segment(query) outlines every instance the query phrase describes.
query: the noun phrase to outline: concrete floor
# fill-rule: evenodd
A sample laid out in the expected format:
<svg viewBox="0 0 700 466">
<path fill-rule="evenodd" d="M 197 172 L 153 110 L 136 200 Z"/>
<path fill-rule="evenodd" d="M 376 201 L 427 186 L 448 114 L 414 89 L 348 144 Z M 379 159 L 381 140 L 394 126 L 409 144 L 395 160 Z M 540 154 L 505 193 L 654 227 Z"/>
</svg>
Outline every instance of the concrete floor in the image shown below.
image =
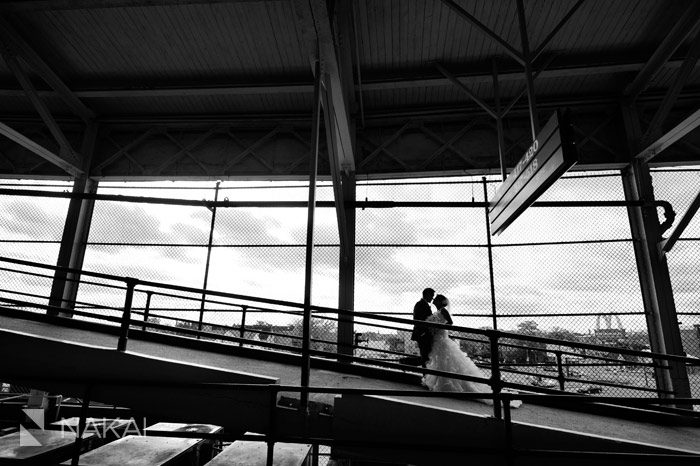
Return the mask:
<svg viewBox="0 0 700 466">
<path fill-rule="evenodd" d="M 512 413 L 513 421 L 643 443 L 674 448 L 700 454 L 700 428 L 668 426 L 626 420 L 541 406 L 526 404 Z M 128 346 L 129 352 L 219 368 L 275 377 L 284 385 L 299 385 L 300 369 L 296 366 L 236 356 L 219 354 L 138 340 L 131 337 Z M 56 326 L 50 324 L 0 316 L 0 328 L 28 333 L 66 341 L 112 348 L 116 348 L 117 337 L 101 333 Z M 321 387 L 408 390 L 417 390 L 417 386 L 324 370 L 311 370 L 311 385 Z M 487 416 L 492 415 L 492 408 L 482 403 L 445 398 L 424 398 L 412 396 L 402 398 L 418 403 Z M 333 395 L 319 395 L 311 398 L 332 404 Z"/>
</svg>

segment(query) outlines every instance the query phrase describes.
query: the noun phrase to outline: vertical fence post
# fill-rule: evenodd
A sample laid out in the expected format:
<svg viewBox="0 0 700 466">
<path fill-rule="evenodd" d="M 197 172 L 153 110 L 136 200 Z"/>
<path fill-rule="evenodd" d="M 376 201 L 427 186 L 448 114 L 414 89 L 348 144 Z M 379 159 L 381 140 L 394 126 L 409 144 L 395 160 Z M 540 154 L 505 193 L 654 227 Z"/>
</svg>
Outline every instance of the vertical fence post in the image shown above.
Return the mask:
<svg viewBox="0 0 700 466">
<path fill-rule="evenodd" d="M 126 284 L 127 288 L 126 292 L 125 301 L 120 333 L 118 343 L 117 350 L 122 352 L 126 350 L 128 338 L 128 334 L 131 318 L 131 314 L 134 290 L 138 280 L 131 278 L 126 278 Z"/>
<path fill-rule="evenodd" d="M 246 331 L 245 332 L 246 320 L 247 310 L 247 306 L 242 306 L 242 310 L 241 323 L 239 331 L 239 335 L 241 339 L 244 339 Z M 243 346 L 243 342 L 241 341 L 238 346 Z"/>
<path fill-rule="evenodd" d="M 307 229 L 306 248 L 305 271 L 304 308 L 302 331 L 302 353 L 301 376 L 301 388 L 309 387 L 310 368 L 311 295 L 312 291 L 312 265 L 314 245 L 314 222 L 315 214 L 317 170 L 319 151 L 319 142 L 321 107 L 321 72 L 320 61 L 316 60 L 315 67 L 314 103 L 312 127 L 312 152 L 310 157 Z M 308 414 L 308 391 L 302 390 L 300 398 L 300 409 L 303 413 Z"/>
<path fill-rule="evenodd" d="M 147 326 L 150 309 L 151 298 L 152 296 L 152 291 L 147 291 L 146 301 L 144 310 L 144 314 L 143 319 L 144 323 L 142 328 L 143 332 L 147 330 Z"/>
<path fill-rule="evenodd" d="M 564 391 L 565 389 L 565 377 L 563 372 L 562 359 L 562 354 L 559 350 L 555 352 L 557 363 L 558 374 L 558 378 L 560 389 L 560 390 Z"/>
<path fill-rule="evenodd" d="M 498 419 L 502 419 L 500 402 L 501 382 L 498 341 L 499 335 L 494 331 L 488 334 L 490 342 L 491 364 L 491 387 L 494 395 L 493 400 L 494 417 Z"/>
<path fill-rule="evenodd" d="M 210 264 L 210 259 L 212 250 L 213 238 L 213 234 L 215 225 L 217 209 L 216 205 L 208 209 L 212 212 L 209 236 L 207 248 L 207 255 L 203 285 L 203 290 L 201 298 L 198 329 L 201 333 L 202 330 L 207 288 Z M 218 200 L 220 181 L 216 181 L 214 202 L 216 203 Z M 197 337 L 199 340 L 200 336 L 198 333 Z"/>
<path fill-rule="evenodd" d="M 498 330 L 497 323 L 495 292 L 493 261 L 491 234 L 489 219 L 489 210 L 488 201 L 487 182 L 486 177 L 482 177 L 484 202 L 486 203 L 485 210 L 485 221 L 487 241 L 487 245 L 489 269 L 490 288 L 492 313 L 492 325 L 494 330 Z"/>
</svg>

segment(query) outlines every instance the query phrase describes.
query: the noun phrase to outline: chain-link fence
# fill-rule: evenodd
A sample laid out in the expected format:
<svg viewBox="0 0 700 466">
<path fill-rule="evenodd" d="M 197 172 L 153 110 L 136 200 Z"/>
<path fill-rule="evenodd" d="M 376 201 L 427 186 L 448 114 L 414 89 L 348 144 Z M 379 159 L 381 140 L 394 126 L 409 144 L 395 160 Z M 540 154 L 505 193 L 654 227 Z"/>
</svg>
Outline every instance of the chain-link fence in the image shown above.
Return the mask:
<svg viewBox="0 0 700 466">
<path fill-rule="evenodd" d="M 110 201 L 96 201 L 86 253 L 84 269 L 195 288 L 299 302 L 303 301 L 306 233 L 306 210 L 297 208 L 218 208 L 133 204 Z M 186 329 L 199 328 L 224 335 L 238 334 L 241 327 L 246 328 L 244 337 L 301 347 L 295 336 L 301 336 L 301 317 L 294 314 L 255 309 L 233 312 L 229 303 L 219 302 L 198 294 L 174 296 L 136 292 L 134 304 L 137 313 L 149 308 L 149 321 Z M 225 182 L 221 183 L 105 183 L 100 184 L 98 194 L 116 194 L 214 201 L 245 201 L 306 200 L 307 184 L 294 182 L 270 183 Z M 315 234 L 313 303 L 317 305 L 337 306 L 338 287 L 338 235 L 334 209 L 317 210 Z M 315 337 L 335 342 L 336 324 L 316 325 Z M 99 287 L 81 286 L 78 301 L 91 302 L 91 295 L 105 292 Z M 323 182 L 317 190 L 317 200 L 333 200 L 332 187 Z M 114 298 L 115 303 L 122 298 L 117 291 Z"/>
<path fill-rule="evenodd" d="M 53 264 L 57 261 L 69 200 L 62 198 L 48 198 L 5 195 L 0 197 L 0 207 L 3 212 L 3 221 L 0 230 L 0 255 L 25 260 Z M 0 269 L 0 297 L 9 299 L 44 304 L 52 286 L 53 274 L 36 272 L 20 276 L 5 267 Z M 47 181 L 1 180 L 0 188 L 13 190 L 68 191 L 72 190 L 72 182 Z M 12 306 L 11 302 L 4 302 L 3 305 Z"/>
<path fill-rule="evenodd" d="M 491 328 L 531 336 L 639 350 L 648 349 L 648 337 L 626 209 L 622 207 L 531 207 L 489 246 L 485 208 L 425 208 L 357 209 L 355 309 L 368 315 L 381 314 L 409 317 L 422 289 L 429 286 L 449 297 L 456 326 Z M 211 290 L 299 302 L 303 301 L 306 210 L 297 208 L 205 208 L 97 200 L 83 266 L 86 270 Z M 250 338 L 300 347 L 300 314 L 236 307 L 195 293 L 175 295 L 137 292 L 134 299 L 135 312 L 149 312 L 149 321 L 186 329 L 199 328 L 221 334 Z M 58 199 L 47 214 L 43 198 L 6 197 L 3 201 L 19 225 L 8 227 L 3 243 L 4 255 L 55 264 L 68 200 Z M 200 200 L 306 200 L 307 185 L 295 182 L 224 182 L 180 183 L 102 183 L 98 194 L 119 194 Z M 499 181 L 494 177 L 462 177 L 440 180 L 358 181 L 357 199 L 373 201 L 482 201 L 493 197 Z M 698 224 L 695 220 L 668 257 L 686 351 L 693 356 L 699 342 L 695 268 Z M 337 307 L 339 250 L 336 217 L 332 207 L 317 210 L 315 235 L 313 305 Z M 417 352 L 407 325 L 397 324 L 378 327 L 376 322 L 356 318 L 356 355 L 379 360 L 400 360 Z M 619 171 L 569 174 L 548 190 L 542 200 L 624 200 Z M 625 370 L 631 365 L 603 360 L 602 365 L 590 365 L 590 355 L 572 352 L 559 361 L 569 374 L 582 374 L 604 386 L 614 380 L 616 385 L 654 383 L 651 369 Z M 502 351 L 502 362 L 511 366 L 513 381 L 544 385 L 555 366 L 557 349 L 544 344 Z M 670 201 L 680 214 L 692 199 L 698 171 L 654 170 L 656 198 Z M 124 300 L 123 288 L 105 288 L 99 279 L 80 285 L 78 307 L 99 301 L 107 314 L 117 316 Z M 336 351 L 337 321 L 318 317 L 312 321 L 313 348 L 331 352 Z M 47 297 L 51 276 L 33 276 L 6 288 Z M 490 355 L 484 340 L 463 340 L 462 347 L 485 366 Z M 318 187 L 318 200 L 334 199 L 329 182 Z M 606 396 L 626 394 L 618 388 L 604 388 Z M 53 182 L 51 189 L 71 189 Z"/>
<path fill-rule="evenodd" d="M 375 210 L 358 211 L 357 234 L 356 309 L 384 310 L 409 316 L 424 287 L 431 287 L 450 298 L 450 309 L 456 324 L 476 328 L 492 328 L 520 334 L 639 350 L 648 349 L 648 337 L 626 207 L 531 207 L 489 246 L 484 208 L 465 209 L 393 209 L 387 213 Z M 493 178 L 465 177 L 444 182 L 365 182 L 358 186 L 358 199 L 404 201 L 482 201 L 493 197 L 500 180 Z M 594 200 L 624 200 L 620 172 L 612 171 L 568 175 L 558 181 L 541 199 L 555 201 Z M 516 348 L 506 351 L 502 358 L 515 371 L 529 374 L 512 381 L 555 386 L 539 379 L 555 369 L 554 352 L 544 344 L 528 349 Z M 574 374 L 591 372 L 586 379 L 600 382 L 629 379 L 631 385 L 642 377 L 654 386 L 653 375 L 647 370 L 613 372 L 587 361 L 585 367 L 581 356 L 569 354 L 562 363 Z M 368 331 L 364 335 L 367 355 L 376 355 L 371 340 L 378 340 L 382 348 L 416 352 L 407 329 L 389 337 Z M 464 340 L 462 346 L 485 366 L 490 355 L 488 342 Z M 603 389 L 610 395 L 625 394 L 624 390 L 612 387 Z M 492 258 L 493 276 L 489 272 L 489 249 Z"/>
</svg>

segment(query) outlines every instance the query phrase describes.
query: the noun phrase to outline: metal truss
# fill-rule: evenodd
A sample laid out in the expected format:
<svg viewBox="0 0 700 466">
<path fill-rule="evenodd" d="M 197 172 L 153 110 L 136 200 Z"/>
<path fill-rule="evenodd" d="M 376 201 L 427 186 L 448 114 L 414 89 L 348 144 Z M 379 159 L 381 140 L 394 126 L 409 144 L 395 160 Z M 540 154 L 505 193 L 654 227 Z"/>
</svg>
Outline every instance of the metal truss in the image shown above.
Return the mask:
<svg viewBox="0 0 700 466">
<path fill-rule="evenodd" d="M 137 179 L 219 179 L 235 177 L 284 178 L 307 177 L 307 165 L 312 149 L 308 133 L 300 129 L 282 126 L 275 126 L 266 130 L 244 130 L 226 125 L 215 125 L 208 128 L 189 128 L 155 126 L 139 131 L 110 128 L 101 139 L 97 147 L 91 176 L 104 179 L 130 177 Z M 326 158 L 321 158 L 320 172 L 328 175 L 330 167 Z"/>
</svg>

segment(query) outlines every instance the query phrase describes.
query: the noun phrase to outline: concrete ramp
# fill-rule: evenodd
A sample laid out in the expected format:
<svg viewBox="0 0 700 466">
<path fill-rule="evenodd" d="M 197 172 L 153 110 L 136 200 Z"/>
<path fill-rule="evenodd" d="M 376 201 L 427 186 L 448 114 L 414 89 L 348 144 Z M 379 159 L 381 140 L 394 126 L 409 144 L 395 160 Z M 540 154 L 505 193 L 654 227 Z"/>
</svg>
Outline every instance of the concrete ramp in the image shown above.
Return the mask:
<svg viewBox="0 0 700 466">
<path fill-rule="evenodd" d="M 231 388 L 204 389 L 173 386 L 168 383 L 277 384 L 279 379 L 150 356 L 33 335 L 16 331 L 0 330 L 0 354 L 3 354 L 2 375 L 3 381 L 32 386 L 36 388 L 82 398 L 86 395 L 86 383 L 93 383 L 89 396 L 92 401 L 127 406 L 137 412 L 162 420 L 171 420 L 179 422 L 216 424 L 225 427 L 227 431 L 266 431 L 272 406 L 268 391 L 247 391 Z"/>
<path fill-rule="evenodd" d="M 334 454 L 339 457 L 424 465 L 445 464 L 507 464 L 504 453 L 507 449 L 505 423 L 487 415 L 438 407 L 434 405 L 392 397 L 352 395 L 336 398 L 333 425 L 333 437 L 340 442 L 346 442 L 348 446 L 334 447 Z M 700 443 L 694 450 L 660 445 L 655 445 L 537 425 L 521 421 L 513 421 L 512 444 L 515 449 L 526 449 L 618 453 L 681 454 L 700 454 Z M 520 457 L 512 464 L 561 465 L 563 460 L 568 465 L 590 465 L 593 460 L 597 466 L 603 464 L 621 464 L 613 459 L 602 461 L 598 459 L 548 458 L 532 458 Z"/>
</svg>

